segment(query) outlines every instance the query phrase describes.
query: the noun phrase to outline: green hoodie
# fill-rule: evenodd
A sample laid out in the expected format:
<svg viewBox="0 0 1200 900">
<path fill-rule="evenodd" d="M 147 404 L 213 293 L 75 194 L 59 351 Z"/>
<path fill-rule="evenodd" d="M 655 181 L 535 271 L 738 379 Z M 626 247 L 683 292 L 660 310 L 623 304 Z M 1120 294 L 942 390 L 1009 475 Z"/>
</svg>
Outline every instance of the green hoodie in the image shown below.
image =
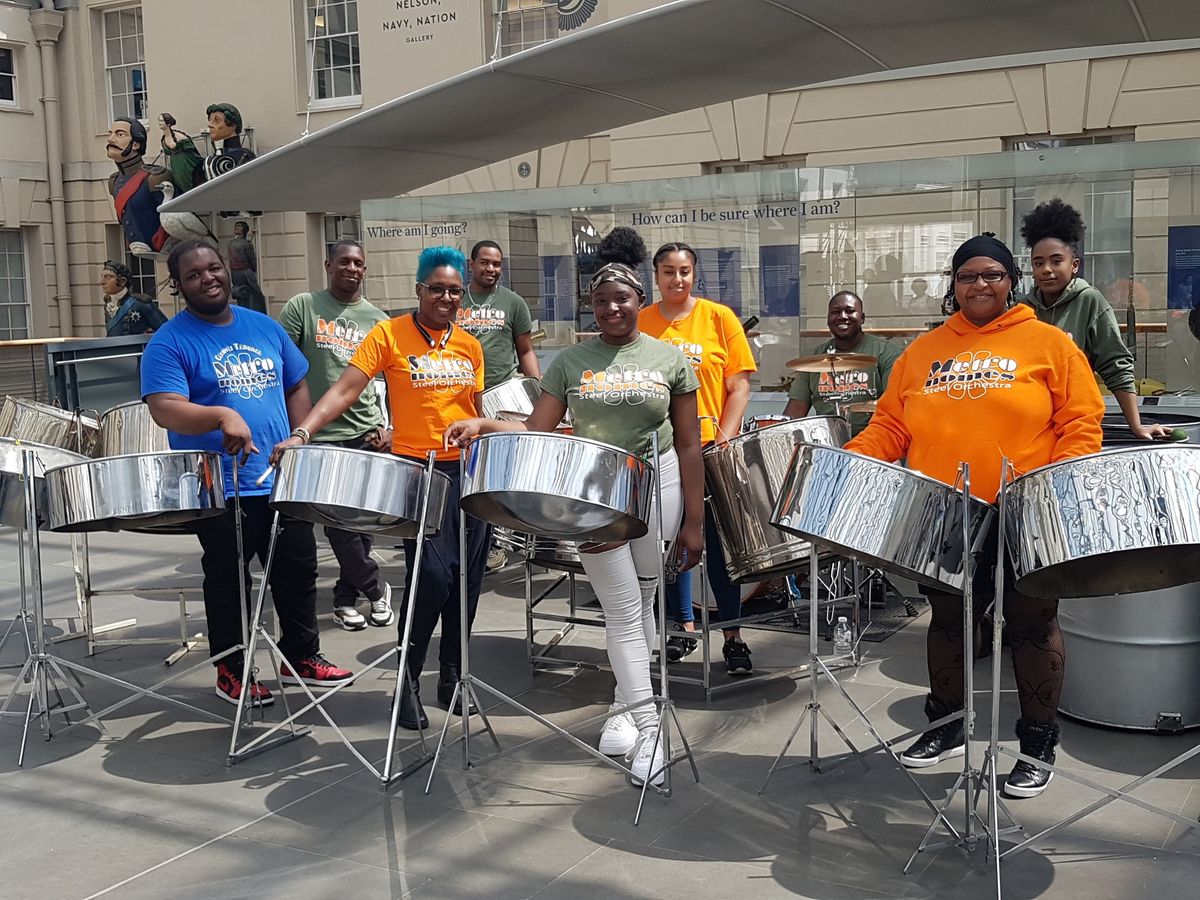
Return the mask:
<svg viewBox="0 0 1200 900">
<path fill-rule="evenodd" d="M 1034 309 L 1038 320 L 1052 325 L 1067 333 L 1086 356 L 1093 370 L 1111 392 L 1125 391 L 1136 392 L 1133 355 L 1122 338 L 1114 311 L 1104 296 L 1083 278 L 1075 277 L 1051 306 L 1047 304 L 1040 289 L 1035 286 L 1023 301 Z"/>
</svg>

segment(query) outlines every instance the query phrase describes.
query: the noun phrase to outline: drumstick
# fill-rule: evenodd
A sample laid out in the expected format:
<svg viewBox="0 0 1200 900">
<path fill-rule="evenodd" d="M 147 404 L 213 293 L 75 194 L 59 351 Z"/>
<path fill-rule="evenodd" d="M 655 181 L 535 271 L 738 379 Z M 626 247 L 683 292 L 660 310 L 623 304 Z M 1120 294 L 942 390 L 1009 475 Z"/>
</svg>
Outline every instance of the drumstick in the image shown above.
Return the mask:
<svg viewBox="0 0 1200 900">
<path fill-rule="evenodd" d="M 257 478 L 255 482 L 256 486 L 261 486 L 266 479 L 275 471 L 275 465 L 269 465 L 265 471 Z"/>
</svg>

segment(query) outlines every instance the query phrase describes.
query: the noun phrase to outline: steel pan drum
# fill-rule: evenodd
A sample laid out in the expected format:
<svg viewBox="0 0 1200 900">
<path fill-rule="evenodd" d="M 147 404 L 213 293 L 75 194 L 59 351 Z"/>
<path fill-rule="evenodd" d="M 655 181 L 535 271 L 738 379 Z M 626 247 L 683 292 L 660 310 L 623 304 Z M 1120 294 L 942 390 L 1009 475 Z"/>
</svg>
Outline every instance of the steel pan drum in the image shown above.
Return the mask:
<svg viewBox="0 0 1200 900">
<path fill-rule="evenodd" d="M 222 468 L 219 454 L 193 450 L 181 450 L 162 453 L 125 455 L 61 466 L 47 470 L 48 518 L 51 531 L 82 532 L 126 530 L 160 533 L 189 533 L 198 519 L 222 514 L 226 507 Z"/>
<path fill-rule="evenodd" d="M 100 435 L 95 450 L 95 455 L 101 458 L 123 455 L 166 452 L 170 451 L 167 431 L 156 423 L 151 416 L 148 405 L 140 400 L 112 407 L 103 414 L 100 421 Z"/>
<path fill-rule="evenodd" d="M 1059 605 L 1058 618 L 1068 658 L 1059 709 L 1064 713 L 1091 723 L 1130 729 L 1173 731 L 1200 726 L 1200 584 L 1193 583 L 1161 590 L 1116 596 L 1063 600 Z"/>
<path fill-rule="evenodd" d="M 772 426 L 793 420 L 793 417 L 780 414 L 765 414 L 746 418 L 742 426 L 744 431 L 751 431 Z"/>
<path fill-rule="evenodd" d="M 964 582 L 962 495 L 952 487 L 922 474 L 841 449 L 798 444 L 771 520 L 776 526 L 844 555 L 936 589 L 962 591 Z M 972 550 L 979 548 L 987 537 L 994 506 L 972 497 L 968 508 Z"/>
<path fill-rule="evenodd" d="M 92 417 L 71 413 L 55 407 L 33 401 L 7 396 L 0 408 L 0 435 L 52 447 L 57 447 L 90 456 L 99 434 L 99 422 Z"/>
<path fill-rule="evenodd" d="M 511 379 L 485 391 L 480 396 L 480 415 L 486 418 L 496 418 L 501 411 L 509 411 L 527 414 L 532 413 L 534 407 L 541 394 L 541 388 L 539 379 L 526 377 Z"/>
<path fill-rule="evenodd" d="M 38 525 L 43 528 L 46 523 L 47 499 L 44 475 L 47 469 L 75 462 L 85 461 L 86 457 L 60 448 L 42 445 L 0 436 L 0 526 L 19 528 L 25 528 L 25 491 L 22 478 L 23 468 L 22 452 L 31 450 L 35 453 L 34 468 L 35 503 L 39 514 Z"/>
<path fill-rule="evenodd" d="M 271 506 L 286 515 L 323 525 L 351 531 L 415 539 L 420 513 L 425 465 L 389 454 L 309 443 L 283 452 L 276 474 L 270 501 Z M 437 534 L 445 511 L 450 481 L 445 474 L 435 471 L 431 479 L 426 535 Z"/>
<path fill-rule="evenodd" d="M 1200 446 L 1150 444 L 1135 448 L 1115 449 L 1043 466 L 1013 481 L 1007 491 L 1007 540 L 1019 590 L 1033 596 L 1053 598 L 1103 596 L 1161 589 L 1195 581 L 1200 570 Z"/>
<path fill-rule="evenodd" d="M 501 421 L 515 421 L 525 423 L 531 414 L 507 410 L 501 410 L 493 417 Z M 555 429 L 555 433 L 566 434 L 573 434 L 573 427 L 568 413 Z"/>
<path fill-rule="evenodd" d="M 467 513 L 492 524 L 553 539 L 575 541 L 617 541 L 637 538 L 647 533 L 653 484 L 653 467 L 625 450 L 591 440 L 558 434 L 523 432 L 498 432 L 478 437 L 466 451 L 466 474 L 462 489 L 462 507 Z"/>
<path fill-rule="evenodd" d="M 770 522 L 776 499 L 786 476 L 795 444 L 800 441 L 839 446 L 850 438 L 850 423 L 839 417 L 807 417 L 758 428 L 705 451 L 703 455 L 708 489 L 730 577 L 735 582 L 765 580 L 805 569 L 809 561 L 809 544 L 772 526 Z"/>
</svg>

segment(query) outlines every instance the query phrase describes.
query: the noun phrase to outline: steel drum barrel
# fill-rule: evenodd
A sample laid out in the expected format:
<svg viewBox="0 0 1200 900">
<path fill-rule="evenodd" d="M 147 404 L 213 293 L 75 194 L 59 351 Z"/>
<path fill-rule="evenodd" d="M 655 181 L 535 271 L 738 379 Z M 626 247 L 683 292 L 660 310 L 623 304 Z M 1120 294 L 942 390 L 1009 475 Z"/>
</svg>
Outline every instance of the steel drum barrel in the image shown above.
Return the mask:
<svg viewBox="0 0 1200 900">
<path fill-rule="evenodd" d="M 476 438 L 467 449 L 461 506 L 469 514 L 495 525 L 542 537 L 570 541 L 622 541 L 643 536 L 648 530 L 654 467 L 622 449 L 591 440 L 565 435 L 534 432 L 497 432 Z"/>
<path fill-rule="evenodd" d="M 22 529 L 26 526 L 25 490 L 23 480 L 23 452 L 34 451 L 34 478 L 35 502 L 39 515 L 39 528 L 45 526 L 48 501 L 44 472 L 48 469 L 72 463 L 87 461 L 85 456 L 57 447 L 48 446 L 6 437 L 0 437 L 0 526 Z"/>
<path fill-rule="evenodd" d="M 387 454 L 320 444 L 310 444 L 286 450 L 280 458 L 269 505 L 284 514 L 318 524 L 352 531 L 414 539 L 419 521 L 425 465 L 415 461 Z M 431 479 L 426 534 L 437 534 L 445 511 L 450 482 L 444 473 L 434 471 Z"/>
<path fill-rule="evenodd" d="M 835 448 L 798 444 L 770 521 L 778 527 L 838 553 L 941 590 L 962 591 L 964 583 L 963 522 L 962 494 L 952 487 L 927 476 L 859 454 Z M 972 550 L 978 550 L 989 534 L 994 506 L 972 497 L 969 504 L 969 530 Z"/>
<path fill-rule="evenodd" d="M 527 377 L 520 377 L 511 379 L 485 391 L 480 396 L 480 415 L 486 418 L 497 418 L 500 411 L 509 411 L 528 415 L 532 412 L 541 394 L 541 388 L 539 379 Z"/>
<path fill-rule="evenodd" d="M 1147 444 L 1140 447 L 1109 450 L 1048 465 L 1032 471 L 1013 481 L 1006 491 L 1006 537 L 1019 591 L 1034 596 L 1054 598 L 1105 596 L 1162 589 L 1196 581 L 1200 561 L 1200 447 L 1183 444 Z"/>
<path fill-rule="evenodd" d="M 1123 595 L 1062 600 L 1058 616 L 1068 660 L 1059 708 L 1063 713 L 1085 721 L 1113 727 L 1172 732 L 1200 725 L 1200 582 L 1164 589 Z"/>
<path fill-rule="evenodd" d="M 47 446 L 60 448 L 87 455 L 91 454 L 99 434 L 99 422 L 91 417 L 73 413 L 34 401 L 7 396 L 0 408 L 0 436 L 8 437 Z"/>
<path fill-rule="evenodd" d="M 218 454 L 194 450 L 179 450 L 164 453 L 134 454 L 87 461 L 57 467 L 47 471 L 48 519 L 51 530 L 63 532 L 89 532 L 107 530 L 127 530 L 160 533 L 188 533 L 199 519 L 223 514 L 226 507 L 221 461 Z"/>
<path fill-rule="evenodd" d="M 771 513 L 786 476 L 794 447 L 798 441 L 840 446 L 850 437 L 850 424 L 841 417 L 808 417 L 762 426 L 706 450 L 703 455 L 709 498 L 725 555 L 730 579 L 737 583 L 765 580 L 803 570 L 808 566 L 810 549 L 807 542 L 770 525 Z"/>
<path fill-rule="evenodd" d="M 100 458 L 134 454 L 169 452 L 170 446 L 167 431 L 153 421 L 147 404 L 139 400 L 112 407 L 103 413 L 100 420 L 100 433 L 95 450 L 95 455 Z"/>
</svg>

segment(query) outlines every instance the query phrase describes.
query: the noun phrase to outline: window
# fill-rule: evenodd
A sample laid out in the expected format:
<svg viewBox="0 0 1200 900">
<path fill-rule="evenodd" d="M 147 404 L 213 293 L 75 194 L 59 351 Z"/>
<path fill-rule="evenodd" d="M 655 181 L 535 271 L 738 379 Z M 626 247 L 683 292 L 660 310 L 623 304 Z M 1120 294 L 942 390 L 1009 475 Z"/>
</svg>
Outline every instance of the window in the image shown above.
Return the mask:
<svg viewBox="0 0 1200 900">
<path fill-rule="evenodd" d="M 132 274 L 132 283 L 128 286 L 131 293 L 145 296 L 154 299 L 157 291 L 155 264 L 152 260 L 137 256 L 130 252 L 126 251 L 125 256 L 125 263 L 129 268 Z"/>
<path fill-rule="evenodd" d="M 142 11 L 139 6 L 103 12 L 105 76 L 109 98 L 110 118 L 127 117 L 145 121 L 148 115 L 148 103 L 143 33 Z"/>
<path fill-rule="evenodd" d="M 316 105 L 337 105 L 361 98 L 361 82 L 357 9 L 357 0 L 305 0 L 305 14 L 309 78 L 310 102 Z"/>
<path fill-rule="evenodd" d="M 17 107 L 18 96 L 17 91 L 17 81 L 14 49 L 6 47 L 0 47 L 0 107 Z"/>
<path fill-rule="evenodd" d="M 24 339 L 28 337 L 28 318 L 29 308 L 24 257 L 21 232 L 13 230 L 0 230 L 0 340 Z"/>
<path fill-rule="evenodd" d="M 506 57 L 545 43 L 559 36 L 559 13 L 557 0 L 495 0 L 495 48 L 494 57 Z"/>
<path fill-rule="evenodd" d="M 359 216 L 338 216 L 328 215 L 323 218 L 323 236 L 324 258 L 328 259 L 330 250 L 337 241 L 344 239 L 349 239 L 361 242 L 361 222 Z"/>
</svg>

